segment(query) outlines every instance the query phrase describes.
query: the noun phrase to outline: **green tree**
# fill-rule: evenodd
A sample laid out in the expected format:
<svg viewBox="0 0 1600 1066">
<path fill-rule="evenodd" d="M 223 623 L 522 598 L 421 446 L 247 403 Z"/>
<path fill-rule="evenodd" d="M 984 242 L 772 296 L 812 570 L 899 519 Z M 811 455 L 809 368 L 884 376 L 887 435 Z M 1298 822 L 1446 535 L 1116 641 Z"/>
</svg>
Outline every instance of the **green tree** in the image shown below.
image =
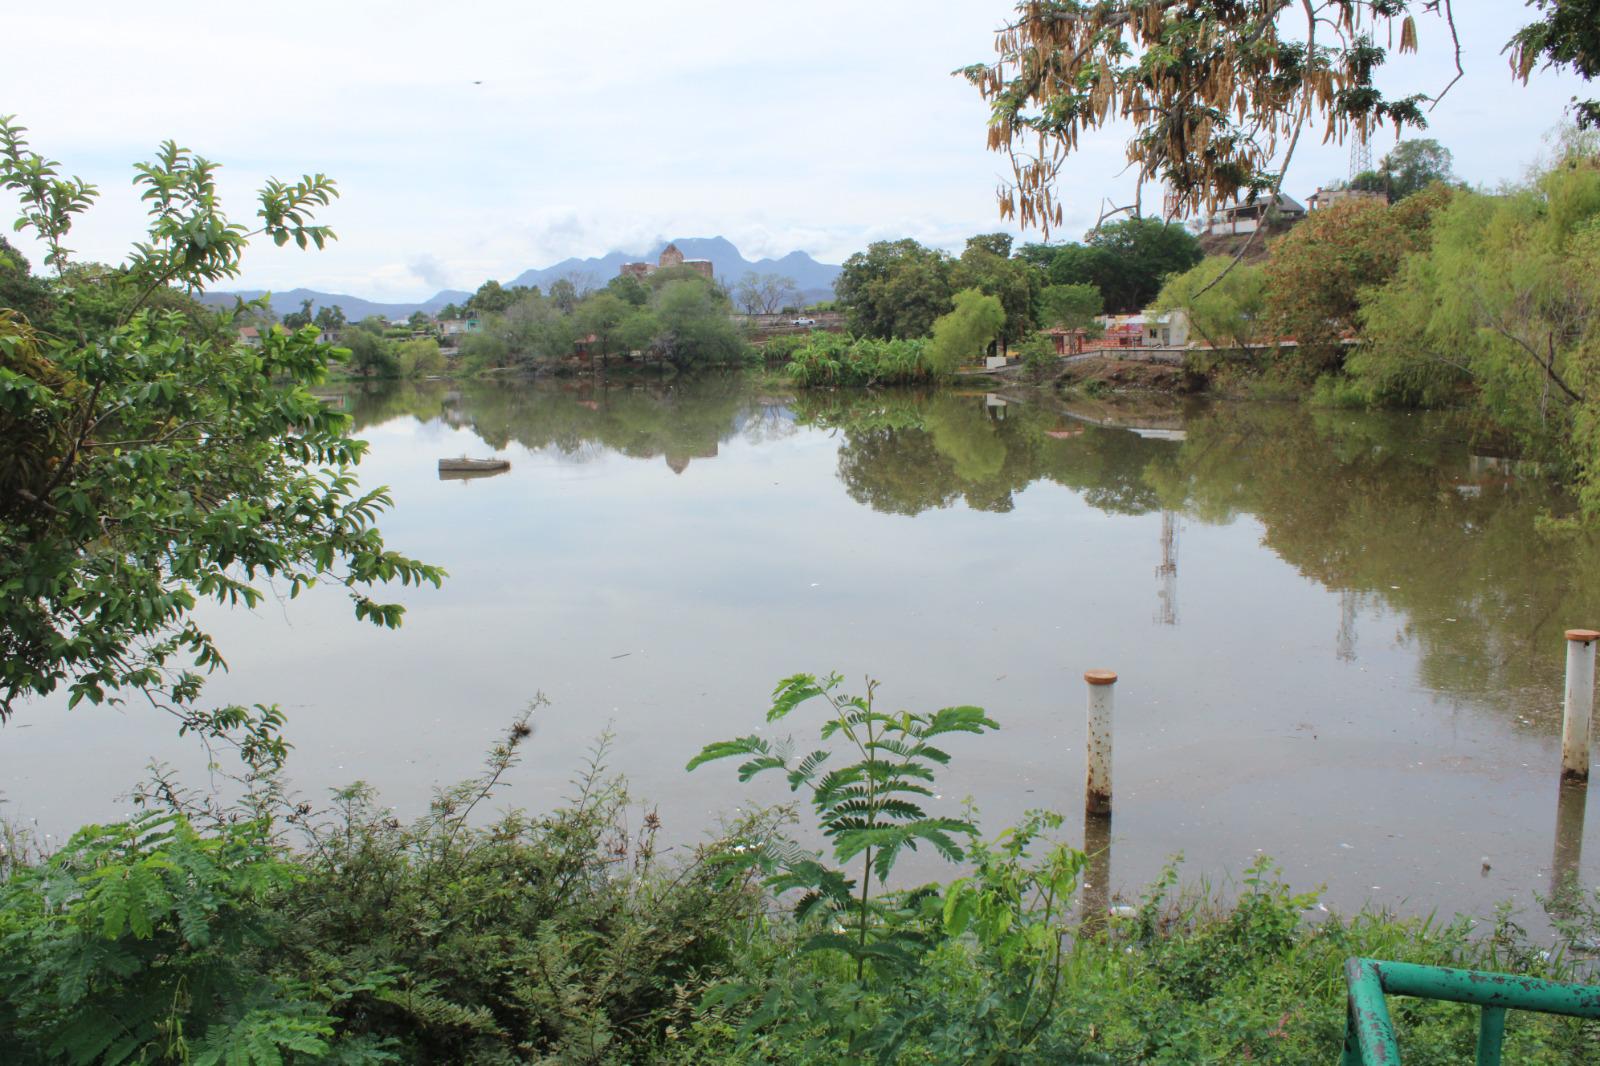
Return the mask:
<svg viewBox="0 0 1600 1066">
<path fill-rule="evenodd" d="M 633 307 L 614 293 L 601 292 L 590 296 L 578 309 L 576 317 L 579 332 L 594 338 L 594 343 L 604 362 L 618 345 L 620 332 L 624 323 L 633 311 Z"/>
<path fill-rule="evenodd" d="M 1408 257 L 1390 283 L 1366 292 L 1360 312 L 1367 344 L 1350 362 L 1350 374 L 1377 400 L 1430 404 L 1468 392 L 1492 426 L 1515 435 L 1530 453 L 1557 461 L 1569 473 L 1590 516 L 1600 515 L 1600 314 L 1600 155 L 1584 154 L 1569 154 L 1526 186 L 1501 197 L 1459 192 L 1436 215 L 1431 242 Z"/>
<path fill-rule="evenodd" d="M 552 283 L 549 289 L 548 298 L 562 314 L 571 314 L 575 309 L 579 298 L 577 290 L 573 282 L 566 278 L 561 278 Z"/>
<path fill-rule="evenodd" d="M 999 299 L 975 289 L 967 289 L 956 294 L 953 299 L 953 309 L 935 321 L 927 353 L 927 359 L 934 372 L 940 375 L 949 375 L 959 367 L 978 357 L 999 335 L 1005 324 L 1006 313 Z"/>
<path fill-rule="evenodd" d="M 1453 172 L 1453 158 L 1451 152 L 1432 139 L 1404 140 L 1385 156 L 1381 165 L 1381 172 L 1384 179 L 1384 190 L 1392 201 L 1400 201 L 1423 190 L 1435 182 L 1451 184 L 1457 181 Z"/>
<path fill-rule="evenodd" d="M 866 250 L 847 257 L 835 286 L 836 299 L 846 308 L 849 328 L 853 334 L 887 339 L 927 336 L 935 319 L 948 310 L 952 293 L 952 261 L 946 253 L 928 248 L 909 238 L 896 241 L 874 242 Z"/>
<path fill-rule="evenodd" d="M 30 323 L 40 326 L 44 323 L 53 305 L 48 286 L 41 280 L 33 276 L 30 264 L 24 256 L 0 236 L 0 309 L 11 309 L 21 314 Z"/>
<path fill-rule="evenodd" d="M 1001 344 L 1006 345 L 1025 336 L 1034 325 L 1034 302 L 1042 283 L 1042 274 L 1023 260 L 1010 258 L 1011 237 L 1002 233 L 983 235 L 971 238 L 952 271 L 952 284 L 962 288 L 976 288 L 999 299 L 1007 316 L 1000 335 Z"/>
<path fill-rule="evenodd" d="M 577 332 L 572 316 L 562 312 L 550 298 L 535 294 L 522 297 L 487 328 L 504 341 L 512 355 L 527 360 L 553 360 L 564 359 L 573 353 Z"/>
<path fill-rule="evenodd" d="M 406 378 L 419 378 L 442 373 L 447 367 L 438 342 L 433 337 L 403 341 L 395 347 L 395 354 L 400 375 Z"/>
<path fill-rule="evenodd" d="M 468 300 L 465 309 L 467 317 L 481 317 L 506 311 L 517 299 L 517 295 L 503 288 L 499 282 L 492 279 L 483 283 Z"/>
<path fill-rule="evenodd" d="M 283 324 L 289 331 L 296 331 L 313 323 L 313 299 L 302 299 L 299 311 L 286 313 L 283 317 Z"/>
<path fill-rule="evenodd" d="M 1441 185 L 1393 206 L 1371 199 L 1344 200 L 1314 213 L 1274 243 L 1266 265 L 1267 313 L 1273 333 L 1299 342 L 1292 358 L 1303 370 L 1314 375 L 1341 365 L 1343 357 L 1342 341 L 1356 332 L 1360 289 L 1384 283 L 1396 272 L 1405 253 L 1425 247 L 1430 239 L 1430 221 L 1434 211 L 1449 199 L 1451 191 Z"/>
<path fill-rule="evenodd" d="M 1171 0 L 1018 2 L 1015 16 L 996 34 L 997 61 L 973 64 L 961 71 L 990 105 L 986 125 L 989 147 L 1008 156 L 1013 174 L 999 192 L 1000 215 L 1049 230 L 1064 218 L 1057 186 L 1062 167 L 1096 129 L 1131 122 L 1126 147 L 1135 183 L 1162 181 L 1191 212 L 1210 211 L 1251 194 L 1275 194 L 1292 148 L 1308 124 L 1338 143 L 1351 136 L 1368 139 L 1382 126 L 1422 127 L 1427 95 L 1387 96 L 1376 81 L 1389 55 L 1379 42 L 1393 41 L 1403 53 L 1419 47 L 1418 16 L 1424 17 L 1447 50 L 1456 34 L 1450 4 L 1429 0 L 1333 0 L 1295 5 L 1278 0 L 1210 4 Z M 1525 80 L 1537 64 L 1569 68 L 1589 80 L 1600 70 L 1600 4 L 1595 0 L 1534 0 L 1543 18 L 1520 31 L 1510 43 L 1513 71 Z M 1578 104 L 1581 119 L 1600 118 L 1600 104 Z"/>
<path fill-rule="evenodd" d="M 1120 312 L 1138 311 L 1154 299 L 1168 275 L 1185 272 L 1204 258 L 1198 239 L 1181 225 L 1148 218 L 1129 218 L 1106 223 L 1088 236 L 1087 245 L 1101 254 L 1095 260 L 1105 272 L 1101 277 L 1075 280 L 1092 280 L 1100 287 L 1109 309 Z"/>
<path fill-rule="evenodd" d="M 620 274 L 608 282 L 605 289 L 635 307 L 642 307 L 649 302 L 651 290 L 637 277 L 627 274 Z"/>
<path fill-rule="evenodd" d="M 415 311 L 408 317 L 407 324 L 413 331 L 426 329 L 432 324 L 432 320 L 428 313 L 419 309 Z"/>
<path fill-rule="evenodd" d="M 628 352 L 647 351 L 653 347 L 656 338 L 661 331 L 659 322 L 653 311 L 647 307 L 639 307 L 634 309 L 618 324 L 616 336 L 620 349 Z"/>
<path fill-rule="evenodd" d="M 1037 318 L 1043 325 L 1072 329 L 1087 328 L 1103 311 L 1103 297 L 1099 288 L 1092 284 L 1081 283 L 1075 284 L 1048 285 L 1039 290 Z"/>
<path fill-rule="evenodd" d="M 451 302 L 446 305 L 439 313 L 440 318 L 446 320 L 457 319 L 463 317 L 463 312 L 455 303 Z"/>
<path fill-rule="evenodd" d="M 746 353 L 746 345 L 729 317 L 730 306 L 717 290 L 696 275 L 694 279 L 675 281 L 662 288 L 655 298 L 653 310 L 659 328 L 653 344 L 670 362 L 681 368 L 697 364 L 722 365 L 740 362 Z"/>
<path fill-rule="evenodd" d="M 1180 311 L 1186 315 L 1192 331 L 1211 346 L 1221 348 L 1245 348 L 1267 340 L 1265 270 L 1259 265 L 1235 263 L 1231 255 L 1210 256 L 1190 270 L 1169 278 L 1150 309 L 1163 313 Z"/>
<path fill-rule="evenodd" d="M 338 333 L 347 323 L 345 314 L 339 305 L 332 305 L 319 308 L 313 320 L 315 325 L 322 331 L 330 333 Z"/>
<path fill-rule="evenodd" d="M 463 365 L 473 371 L 507 366 L 511 350 L 502 335 L 480 329 L 466 334 L 461 338 L 458 351 Z"/>
<path fill-rule="evenodd" d="M 257 582 L 274 578 L 293 595 L 316 581 L 346 586 L 358 616 L 389 627 L 399 623 L 403 608 L 371 600 L 368 589 L 387 580 L 439 582 L 442 572 L 387 549 L 374 522 L 390 501 L 384 490 L 359 491 L 353 470 L 366 446 L 348 436 L 349 420 L 320 402 L 307 388 L 323 381 L 335 351 L 302 332 L 271 332 L 258 349 L 238 343 L 226 315 L 219 331 L 192 331 L 189 313 L 151 309 L 151 298 L 127 304 L 121 321 L 81 341 L 66 333 L 39 334 L 12 312 L 0 315 L 0 436 L 8 443 L 0 457 L 0 715 L 8 715 L 19 698 L 68 686 L 73 702 L 117 700 L 119 690 L 142 690 L 189 728 L 222 734 L 244 727 L 247 742 L 282 756 L 277 709 L 199 708 L 204 673 L 223 664 L 220 651 L 192 614 L 199 599 L 254 605 L 264 598 Z M 150 162 L 137 164 L 135 181 L 149 210 L 149 238 L 136 246 L 119 276 L 150 297 L 169 288 L 194 291 L 236 274 L 251 236 L 320 247 L 333 235 L 311 217 L 336 194 L 332 180 L 317 174 L 292 183 L 271 180 L 260 193 L 259 226 L 253 231 L 225 217 L 215 191 L 216 164 L 168 141 Z M 58 164 L 29 151 L 21 126 L 0 118 L 0 183 L 16 193 L 24 209 L 20 224 L 39 235 L 59 276 L 67 271 L 71 225 L 95 198 L 92 185 L 58 176 Z M 69 318 L 87 292 L 62 287 L 59 313 Z"/>
<path fill-rule="evenodd" d="M 391 378 L 399 375 L 399 362 L 392 342 L 368 329 L 358 326 L 345 329 L 340 335 L 339 344 L 351 352 L 349 364 L 351 371 L 365 377 Z"/>
<path fill-rule="evenodd" d="M 381 315 L 368 315 L 355 324 L 355 328 L 371 334 L 378 337 L 382 337 L 389 331 L 388 321 Z"/>
</svg>

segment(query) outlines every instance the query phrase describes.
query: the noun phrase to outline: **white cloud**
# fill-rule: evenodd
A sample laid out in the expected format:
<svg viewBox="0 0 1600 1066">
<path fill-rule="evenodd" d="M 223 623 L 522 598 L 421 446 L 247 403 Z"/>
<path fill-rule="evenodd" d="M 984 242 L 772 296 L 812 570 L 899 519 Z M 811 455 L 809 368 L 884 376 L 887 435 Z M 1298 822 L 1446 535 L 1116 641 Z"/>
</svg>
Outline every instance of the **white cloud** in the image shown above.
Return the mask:
<svg viewBox="0 0 1600 1066">
<path fill-rule="evenodd" d="M 801 9 L 714 0 L 685 6 L 622 0 L 604 9 L 545 2 L 332 2 L 309 11 L 191 0 L 164 5 L 159 19 L 137 5 L 91 0 L 59 14 L 39 7 L 6 17 L 10 40 L 62 42 L 53 48 L 12 48 L 0 78 L 7 107 L 32 128 L 35 147 L 103 186 L 104 198 L 73 243 L 87 258 L 118 259 L 141 226 L 128 166 L 169 136 L 226 163 L 221 190 L 236 219 L 249 216 L 253 188 L 266 177 L 322 170 L 338 178 L 344 197 L 324 214 L 341 239 L 325 253 L 253 248 L 238 287 L 318 287 L 380 299 L 411 299 L 579 256 L 644 249 L 660 237 L 725 235 L 751 258 L 799 249 L 835 263 L 873 239 L 908 236 L 957 249 L 969 234 L 1000 229 L 992 194 L 1005 160 L 984 150 L 985 106 L 950 70 L 990 55 L 990 31 L 1011 11 L 1008 3 L 819 0 Z M 1518 5 L 1457 5 L 1468 74 L 1434 115 L 1430 133 L 1454 150 L 1460 174 L 1482 184 L 1517 177 L 1575 89 L 1572 78 L 1539 74 L 1526 90 L 1511 81 L 1498 49 L 1527 13 Z M 1128 193 L 1120 137 L 1089 137 L 1063 180 L 1069 237 L 1093 223 L 1103 197 Z M 1424 19 L 1423 55 L 1398 59 L 1386 76 L 1395 90 L 1434 91 L 1449 78 L 1451 60 L 1434 23 Z M 1299 196 L 1347 170 L 1347 151 L 1309 135 L 1299 148 L 1288 188 Z"/>
</svg>

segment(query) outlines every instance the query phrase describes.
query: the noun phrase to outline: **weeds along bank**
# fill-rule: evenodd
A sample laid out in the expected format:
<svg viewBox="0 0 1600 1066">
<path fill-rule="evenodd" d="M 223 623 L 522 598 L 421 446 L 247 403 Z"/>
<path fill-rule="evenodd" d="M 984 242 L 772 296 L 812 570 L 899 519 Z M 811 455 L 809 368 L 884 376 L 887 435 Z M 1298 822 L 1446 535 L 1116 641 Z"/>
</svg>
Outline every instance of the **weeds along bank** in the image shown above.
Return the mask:
<svg viewBox="0 0 1600 1066">
<path fill-rule="evenodd" d="M 258 763 L 246 799 L 224 809 L 159 777 L 141 792 L 148 813 L 126 824 L 84 827 L 57 853 L 40 857 L 10 838 L 0 893 L 0 1035 L 6 1063 L 194 1062 L 611 1063 L 1315 1062 L 1334 1055 L 1346 1023 L 1342 960 L 1354 955 L 1572 977 L 1573 961 L 1536 949 L 1506 915 L 1492 929 L 1369 913 L 1310 922 L 1315 897 L 1292 892 L 1264 859 L 1246 871 L 1233 900 L 1179 889 L 1176 867 L 1118 915 L 1081 924 L 1073 900 L 1088 857 L 1054 840 L 1061 819 L 1039 811 L 1000 833 L 983 833 L 973 812 L 933 800 L 947 737 L 999 728 L 977 707 L 885 712 L 875 688 L 845 694 L 837 679 L 799 675 L 781 682 L 762 732 L 708 745 L 690 767 L 717 780 L 780 773 L 797 792 L 794 808 L 750 814 L 689 854 L 658 854 L 656 818 L 605 771 L 603 741 L 555 811 L 489 814 L 497 787 L 515 770 L 528 719 L 515 721 L 478 776 L 438 793 L 425 818 L 402 825 L 359 783 L 318 809 L 289 793 L 280 771 Z M 1475 1046 L 1475 1011 L 1399 998 L 1391 1002 L 1408 1062 L 1459 1061 Z M 1517 1013 L 1508 1031 L 1508 1062 L 1591 1062 L 1600 1044 L 1596 1023 Z M 948 879 L 912 888 L 887 880 L 903 852 L 920 845 L 950 859 Z M 1561 911 L 1572 938 L 1600 934 L 1600 900 L 1567 899 Z M 793 842 L 796 818 L 812 821 L 828 847 L 819 853 Z M 785 718 L 813 743 L 783 744 L 773 734 Z"/>
</svg>

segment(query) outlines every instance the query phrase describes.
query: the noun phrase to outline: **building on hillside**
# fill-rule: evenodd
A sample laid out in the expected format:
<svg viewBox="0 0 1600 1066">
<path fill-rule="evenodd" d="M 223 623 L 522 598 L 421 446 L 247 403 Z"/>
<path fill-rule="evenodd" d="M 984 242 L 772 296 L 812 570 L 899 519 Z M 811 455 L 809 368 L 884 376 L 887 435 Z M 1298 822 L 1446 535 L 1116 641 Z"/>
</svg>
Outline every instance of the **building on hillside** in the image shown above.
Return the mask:
<svg viewBox="0 0 1600 1066">
<path fill-rule="evenodd" d="M 1290 197 L 1281 193 L 1270 200 L 1263 198 L 1250 202 L 1240 202 L 1220 209 L 1204 220 L 1197 220 L 1198 234 L 1202 236 L 1220 236 L 1252 233 L 1260 227 L 1264 218 L 1269 224 L 1275 223 L 1291 225 L 1303 219 L 1307 213 L 1305 207 Z"/>
<path fill-rule="evenodd" d="M 674 243 L 669 243 L 661 253 L 656 264 L 644 262 L 626 263 L 621 265 L 619 275 L 636 277 L 642 279 L 654 273 L 658 270 L 681 266 L 694 270 L 708 280 L 713 280 L 714 270 L 710 260 L 702 259 L 686 259 Z"/>
<path fill-rule="evenodd" d="M 463 318 L 461 319 L 443 319 L 438 322 L 439 334 L 441 338 L 448 341 L 469 333 L 477 332 L 479 328 L 479 320 L 475 318 Z"/>
<path fill-rule="evenodd" d="M 1387 193 L 1376 190 L 1367 190 L 1345 187 L 1319 188 L 1308 198 L 1307 205 L 1310 211 L 1314 212 L 1330 206 L 1335 203 L 1347 200 L 1373 200 L 1388 203 Z"/>
<path fill-rule="evenodd" d="M 253 326 L 247 326 L 238 329 L 238 337 L 239 341 L 253 348 L 263 347 L 259 329 Z"/>
</svg>

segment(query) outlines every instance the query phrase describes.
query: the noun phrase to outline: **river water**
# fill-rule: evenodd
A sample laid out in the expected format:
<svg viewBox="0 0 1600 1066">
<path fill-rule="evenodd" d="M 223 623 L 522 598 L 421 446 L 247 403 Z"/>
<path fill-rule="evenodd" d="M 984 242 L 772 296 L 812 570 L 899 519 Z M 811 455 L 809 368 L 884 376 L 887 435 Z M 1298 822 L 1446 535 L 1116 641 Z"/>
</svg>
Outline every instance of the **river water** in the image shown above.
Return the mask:
<svg viewBox="0 0 1600 1066">
<path fill-rule="evenodd" d="M 703 743 L 761 729 L 774 683 L 798 671 L 878 678 L 886 704 L 921 710 L 974 702 L 1002 724 L 994 736 L 958 739 L 935 806 L 951 811 L 971 796 L 991 832 L 1040 806 L 1068 812 L 1068 838 L 1081 841 L 1086 668 L 1118 670 L 1111 884 L 1132 894 L 1181 853 L 1184 876 L 1226 883 L 1262 852 L 1337 909 L 1373 902 L 1412 912 L 1487 914 L 1503 898 L 1531 911 L 1558 869 L 1600 881 L 1600 813 L 1582 824 L 1581 796 L 1557 806 L 1564 628 L 1600 623 L 1600 542 L 1536 533 L 1536 518 L 1571 507 L 1530 469 L 1482 454 L 1468 427 L 1446 418 L 1314 411 L 1292 406 L 1021 402 L 986 393 L 793 395 L 719 377 L 685 384 L 434 384 L 339 395 L 372 446 L 361 480 L 391 486 L 397 506 L 383 524 L 391 546 L 449 569 L 444 588 L 397 591 L 410 610 L 398 633 L 359 624 L 332 589 L 248 611 L 204 611 L 232 668 L 207 688 L 213 701 L 280 702 L 290 715 L 291 776 L 309 797 L 361 777 L 406 816 L 421 811 L 433 786 L 473 773 L 490 743 L 535 692 L 551 700 L 501 802 L 541 809 L 559 801 L 597 736 L 610 729 L 609 765 L 659 808 L 669 839 L 689 843 L 748 804 L 786 798 L 782 788 L 737 786 L 731 763 L 683 771 Z M 0 734 L 0 812 L 56 839 L 82 821 L 112 818 L 151 756 L 174 764 L 193 785 L 208 783 L 201 753 L 148 708 L 77 708 L 52 699 L 25 707 Z M 477 480 L 440 480 L 436 459 L 464 454 L 510 458 L 510 472 Z M 810 737 L 816 714 L 797 716 L 793 731 Z"/>
</svg>

